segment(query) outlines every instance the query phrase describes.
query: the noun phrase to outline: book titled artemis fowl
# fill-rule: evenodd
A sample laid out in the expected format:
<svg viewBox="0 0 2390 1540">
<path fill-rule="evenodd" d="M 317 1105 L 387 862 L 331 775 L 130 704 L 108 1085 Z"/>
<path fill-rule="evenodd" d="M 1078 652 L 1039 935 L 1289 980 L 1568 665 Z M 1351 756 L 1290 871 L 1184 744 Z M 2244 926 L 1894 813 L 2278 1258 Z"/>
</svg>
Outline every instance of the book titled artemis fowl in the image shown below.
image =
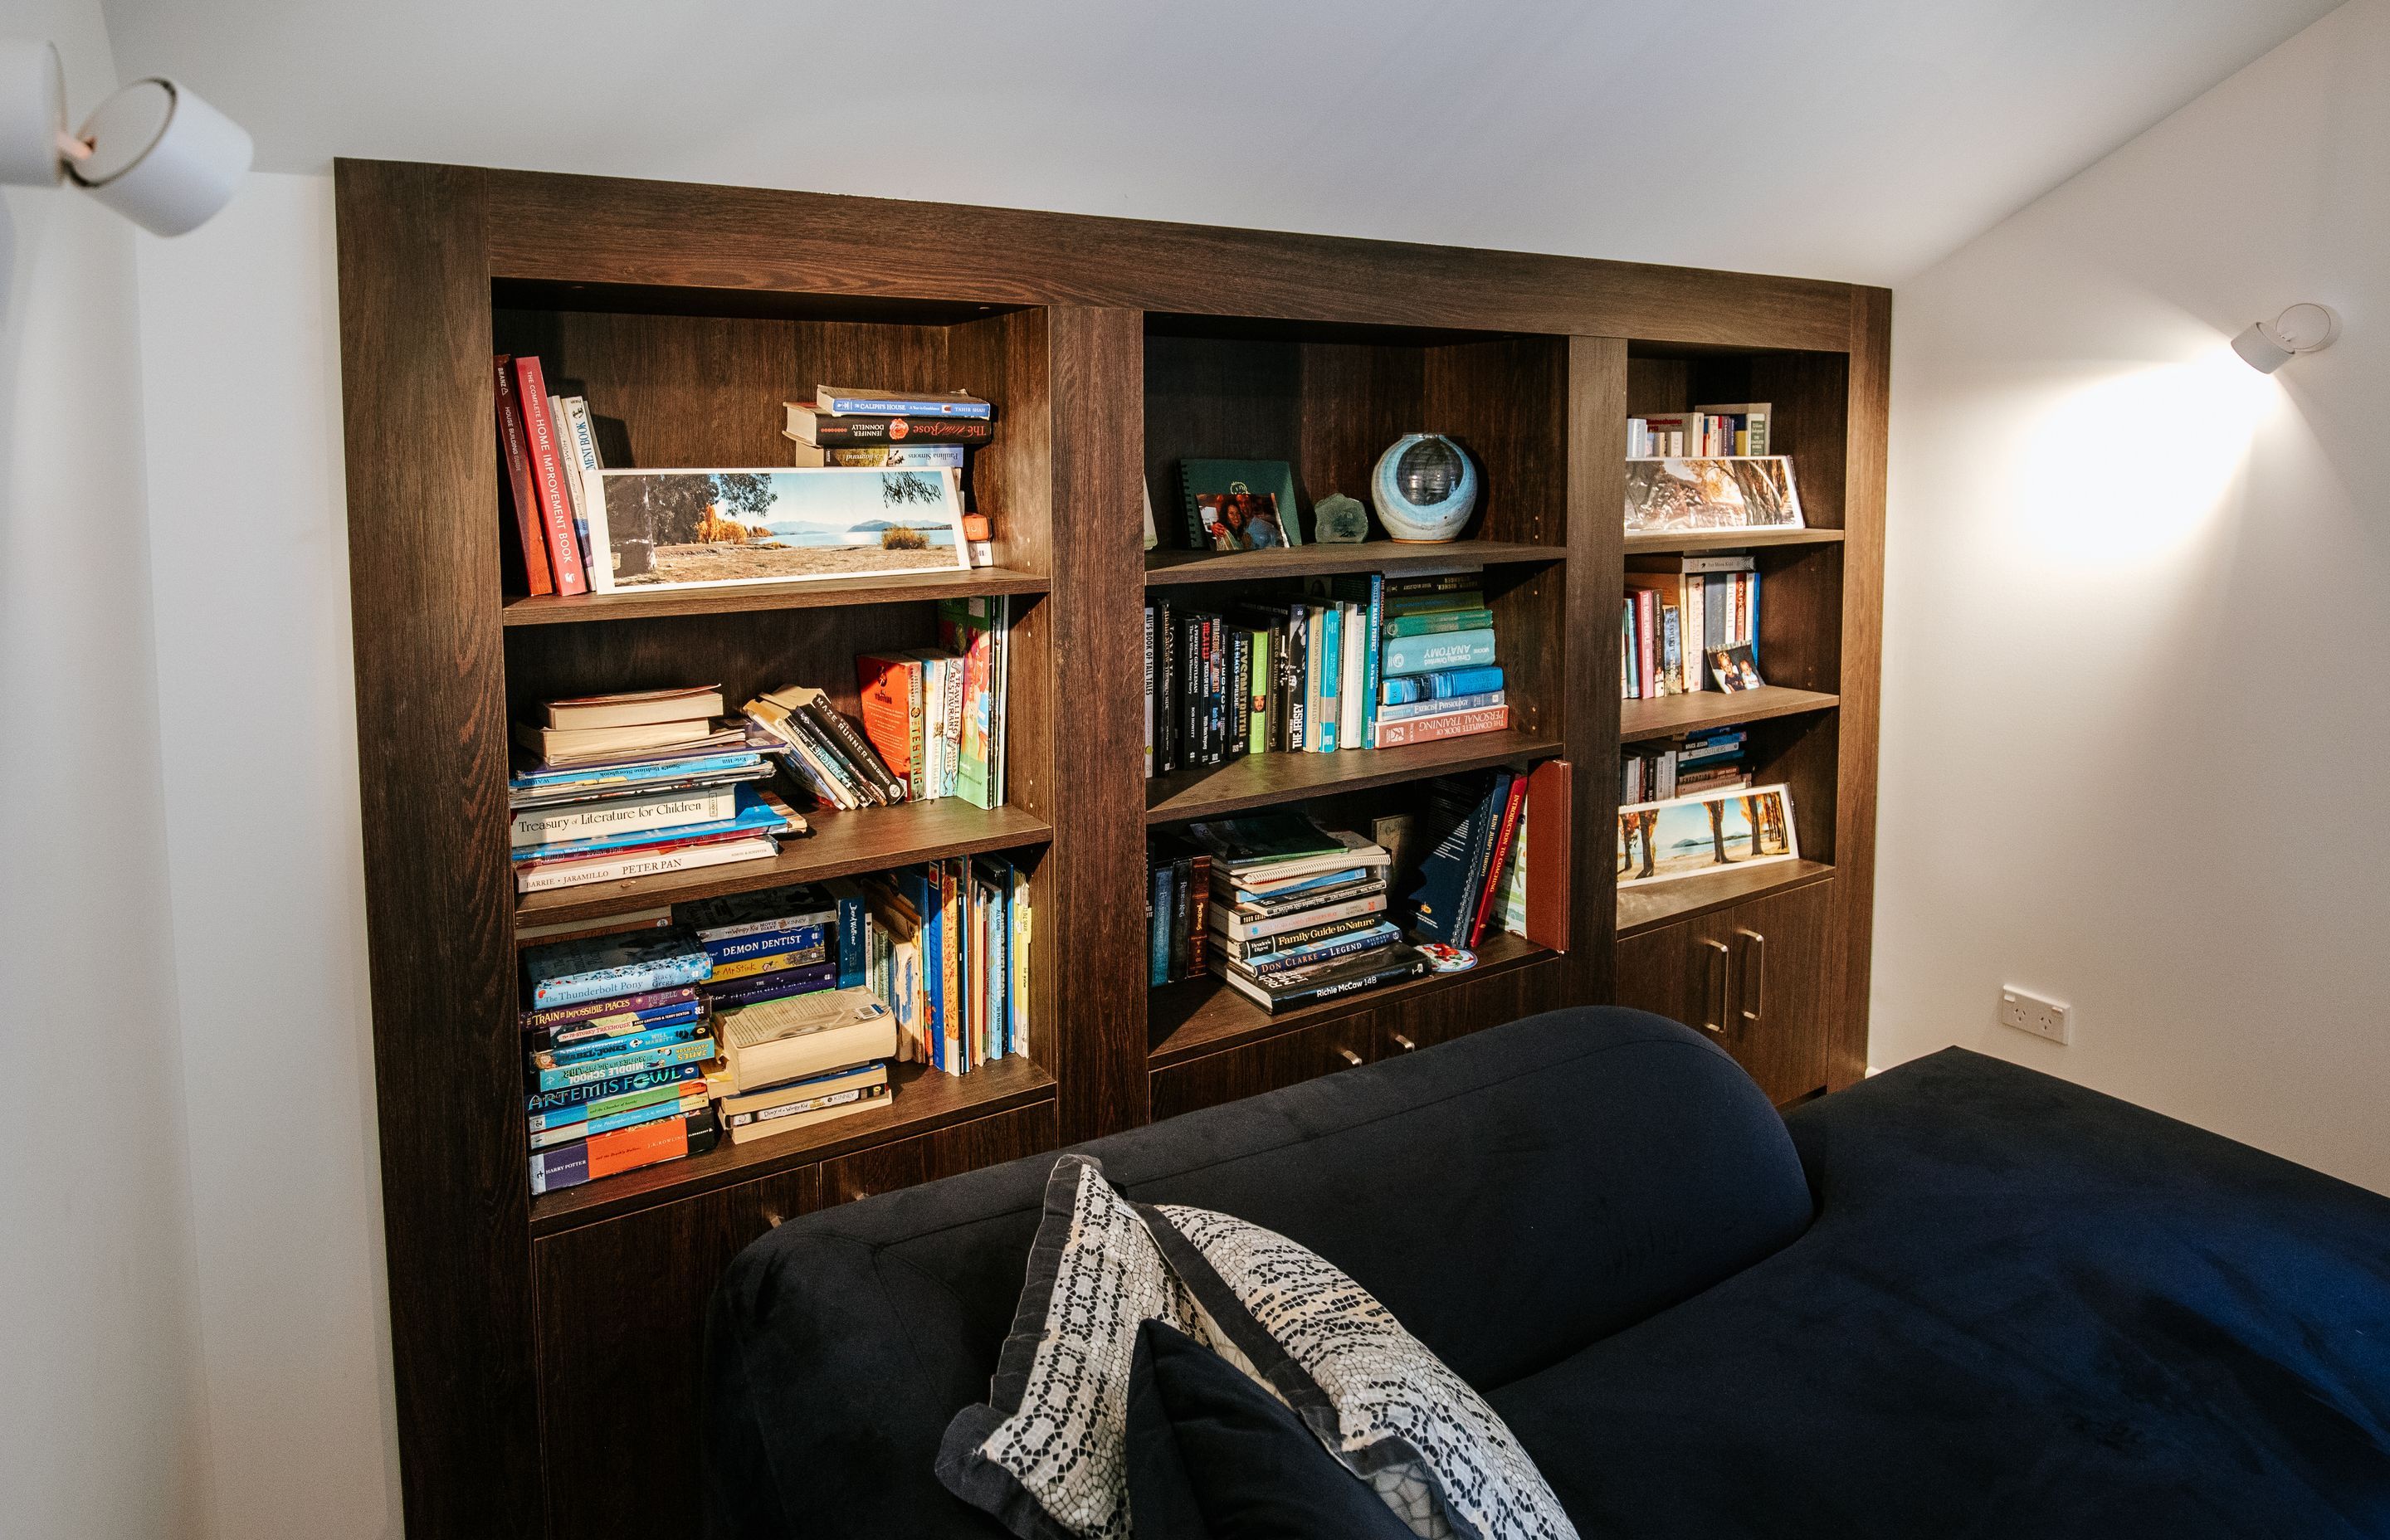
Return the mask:
<svg viewBox="0 0 2390 1540">
<path fill-rule="evenodd" d="M 712 976 L 713 960 L 691 929 L 677 926 L 568 941 L 526 950 L 523 957 L 534 1010 L 704 982 Z"/>
</svg>

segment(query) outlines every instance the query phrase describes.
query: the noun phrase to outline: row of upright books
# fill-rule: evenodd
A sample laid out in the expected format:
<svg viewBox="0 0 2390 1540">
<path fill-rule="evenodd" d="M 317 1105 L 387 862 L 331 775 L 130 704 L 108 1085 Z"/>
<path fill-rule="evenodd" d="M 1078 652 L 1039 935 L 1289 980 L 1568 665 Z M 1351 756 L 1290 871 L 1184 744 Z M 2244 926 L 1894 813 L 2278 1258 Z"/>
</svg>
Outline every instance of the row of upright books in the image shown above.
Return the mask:
<svg viewBox="0 0 2390 1540">
<path fill-rule="evenodd" d="M 946 599 L 938 604 L 938 648 L 871 653 L 856 659 L 863 730 L 889 770 L 904 777 L 906 796 L 917 801 L 952 795 L 983 809 L 1005 802 L 1007 724 L 1010 659 L 1009 600 L 1002 596 Z"/>
<path fill-rule="evenodd" d="M 1741 726 L 1717 726 L 1687 734 L 1680 742 L 1672 745 L 1629 744 L 1622 753 L 1620 797 L 1622 806 L 1753 785 L 1754 778 L 1747 767 L 1748 731 Z"/>
<path fill-rule="evenodd" d="M 528 591 L 533 595 L 581 596 L 593 587 L 588 478 L 603 468 L 594 421 L 585 397 L 550 392 L 543 363 L 537 356 L 494 355 L 494 377 L 502 496 L 511 509 Z"/>
<path fill-rule="evenodd" d="M 1703 406 L 1685 413 L 1651 414 L 1627 419 L 1627 455 L 1629 458 L 1763 456 L 1770 454 L 1771 404 L 1765 403 L 1743 403 Z"/>
<path fill-rule="evenodd" d="M 710 898 L 589 921 L 595 930 L 525 949 L 522 1027 L 533 1194 L 709 1150 L 722 1136 L 747 1144 L 881 1106 L 892 1095 L 888 1063 L 911 1061 L 956 1074 L 1029 1049 L 1032 909 L 1028 875 L 1000 859 L 948 861 L 857 879 Z"/>
<path fill-rule="evenodd" d="M 1621 614 L 1622 699 L 1638 699 L 1742 687 L 1738 674 L 1730 684 L 1721 679 L 1716 654 L 1741 647 L 1751 650 L 1736 657 L 1756 670 L 1762 575 L 1750 553 L 1631 558 Z"/>
<path fill-rule="evenodd" d="M 1145 607 L 1146 775 L 1215 765 L 1247 754 L 1395 747 L 1503 729 L 1510 720 L 1492 615 L 1474 574 L 1391 578 L 1371 574 L 1310 580 L 1299 595 L 1252 597 L 1217 611 L 1166 599 Z"/>
</svg>

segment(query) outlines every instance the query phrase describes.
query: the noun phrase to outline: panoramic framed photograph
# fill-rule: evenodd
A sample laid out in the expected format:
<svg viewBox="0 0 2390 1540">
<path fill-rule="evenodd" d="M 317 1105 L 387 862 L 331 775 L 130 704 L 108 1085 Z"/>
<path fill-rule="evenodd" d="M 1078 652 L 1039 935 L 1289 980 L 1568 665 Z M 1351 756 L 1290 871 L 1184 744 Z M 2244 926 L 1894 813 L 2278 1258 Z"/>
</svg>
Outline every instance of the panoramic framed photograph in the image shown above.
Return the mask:
<svg viewBox="0 0 2390 1540">
<path fill-rule="evenodd" d="M 1724 458 L 1663 457 L 1628 460 L 1625 524 L 1628 532 L 1677 532 L 1751 528 L 1801 528 L 1805 523 L 1790 458 L 1781 456 Z"/>
<path fill-rule="evenodd" d="M 1673 880 L 1736 867 L 1798 860 L 1798 846 L 1790 788 L 1781 784 L 1744 789 L 1729 788 L 1672 800 L 1634 804 L 1619 809 L 1615 866 L 1620 888 Z"/>
<path fill-rule="evenodd" d="M 591 550 L 606 556 L 592 562 L 592 588 L 598 592 L 901 574 L 927 571 L 969 570 L 958 472 L 949 469 L 774 468 L 762 469 L 604 469 L 585 474 Z"/>
</svg>

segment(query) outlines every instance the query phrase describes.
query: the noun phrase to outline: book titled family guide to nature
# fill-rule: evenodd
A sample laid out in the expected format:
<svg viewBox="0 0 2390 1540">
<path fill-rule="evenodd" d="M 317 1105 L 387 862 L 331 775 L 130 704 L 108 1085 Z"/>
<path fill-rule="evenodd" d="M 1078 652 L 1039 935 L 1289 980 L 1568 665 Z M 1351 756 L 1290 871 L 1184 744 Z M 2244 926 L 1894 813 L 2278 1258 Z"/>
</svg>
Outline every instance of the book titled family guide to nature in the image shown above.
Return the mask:
<svg viewBox="0 0 2390 1540">
<path fill-rule="evenodd" d="M 597 592 L 885 575 L 969 569 L 958 472 L 949 469 L 773 468 L 761 469 L 595 469 L 585 472 L 590 530 L 591 585 Z"/>
</svg>

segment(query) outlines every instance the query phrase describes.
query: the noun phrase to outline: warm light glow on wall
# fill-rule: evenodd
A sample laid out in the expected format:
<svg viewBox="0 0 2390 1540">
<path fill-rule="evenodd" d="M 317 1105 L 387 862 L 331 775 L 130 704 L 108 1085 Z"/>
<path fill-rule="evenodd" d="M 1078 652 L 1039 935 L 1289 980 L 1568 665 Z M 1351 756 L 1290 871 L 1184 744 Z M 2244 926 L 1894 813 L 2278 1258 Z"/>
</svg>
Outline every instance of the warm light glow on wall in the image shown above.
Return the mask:
<svg viewBox="0 0 2390 1540">
<path fill-rule="evenodd" d="M 2186 545 L 2220 510 L 2247 456 L 2256 427 L 2279 398 L 2280 388 L 2269 377 L 2251 370 L 2220 337 L 2210 349 L 2188 362 L 2134 368 L 2066 391 L 2030 429 L 2013 465 L 2012 504 L 2021 533 L 2053 558 L 2116 564 L 2160 558 Z"/>
</svg>

